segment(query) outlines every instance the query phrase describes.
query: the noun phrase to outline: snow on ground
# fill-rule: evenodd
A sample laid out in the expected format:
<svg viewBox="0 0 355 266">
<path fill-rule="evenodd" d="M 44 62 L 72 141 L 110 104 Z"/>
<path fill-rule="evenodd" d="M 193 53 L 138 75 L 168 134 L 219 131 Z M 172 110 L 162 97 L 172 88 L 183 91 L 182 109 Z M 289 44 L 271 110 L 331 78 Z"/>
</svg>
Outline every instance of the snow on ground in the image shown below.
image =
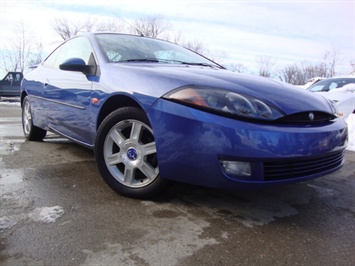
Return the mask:
<svg viewBox="0 0 355 266">
<path fill-rule="evenodd" d="M 15 106 L 20 106 L 20 98 L 14 97 L 0 97 L 0 105 L 3 106 L 3 105 L 6 106 L 10 106 L 8 105 Z"/>
<path fill-rule="evenodd" d="M 48 223 L 52 223 L 54 222 L 64 214 L 64 209 L 60 206 L 55 206 L 53 207 L 47 207 L 37 208 L 32 211 L 29 216 L 32 219 L 36 221 Z"/>
<path fill-rule="evenodd" d="M 355 114 L 350 114 L 346 120 L 347 124 L 348 124 L 349 136 L 349 141 L 348 145 L 347 150 L 354 151 L 355 151 Z M 0 105 L 16 105 L 20 106 L 19 100 L 14 100 L 16 101 L 0 101 Z"/>
</svg>

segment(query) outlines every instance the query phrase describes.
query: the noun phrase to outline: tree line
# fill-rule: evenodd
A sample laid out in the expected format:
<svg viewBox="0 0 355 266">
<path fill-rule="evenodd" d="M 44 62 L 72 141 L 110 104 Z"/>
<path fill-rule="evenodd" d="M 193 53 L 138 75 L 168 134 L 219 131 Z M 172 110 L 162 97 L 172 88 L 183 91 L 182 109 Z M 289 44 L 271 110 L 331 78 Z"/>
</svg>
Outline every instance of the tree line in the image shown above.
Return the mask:
<svg viewBox="0 0 355 266">
<path fill-rule="evenodd" d="M 233 63 L 225 64 L 222 59 L 227 57 L 224 52 L 214 51 L 210 51 L 204 43 L 198 40 L 189 40 L 185 38 L 181 32 L 174 32 L 172 24 L 160 16 L 152 16 L 142 17 L 129 22 L 118 16 L 103 21 L 97 18 L 89 16 L 81 20 L 70 20 L 64 17 L 60 17 L 54 18 L 51 22 L 51 27 L 56 34 L 61 37 L 64 41 L 72 37 L 76 36 L 79 32 L 106 31 L 135 34 L 153 38 L 157 38 L 173 42 L 207 57 L 228 69 L 235 72 L 253 74 L 270 78 L 278 79 L 282 81 L 296 85 L 301 85 L 306 83 L 310 78 L 317 77 L 332 77 L 337 74 L 335 69 L 340 59 L 340 51 L 334 48 L 332 50 L 324 52 L 322 57 L 318 63 L 307 63 L 306 61 L 286 66 L 282 68 L 277 68 L 277 60 L 268 56 L 259 56 L 255 58 L 257 73 L 252 73 L 245 65 L 238 63 Z M 23 72 L 28 66 L 40 63 L 43 59 L 43 45 L 36 37 L 34 31 L 25 26 L 24 21 L 14 26 L 14 35 L 8 39 L 8 44 L 2 55 L 3 66 L 6 71 L 18 71 Z"/>
</svg>

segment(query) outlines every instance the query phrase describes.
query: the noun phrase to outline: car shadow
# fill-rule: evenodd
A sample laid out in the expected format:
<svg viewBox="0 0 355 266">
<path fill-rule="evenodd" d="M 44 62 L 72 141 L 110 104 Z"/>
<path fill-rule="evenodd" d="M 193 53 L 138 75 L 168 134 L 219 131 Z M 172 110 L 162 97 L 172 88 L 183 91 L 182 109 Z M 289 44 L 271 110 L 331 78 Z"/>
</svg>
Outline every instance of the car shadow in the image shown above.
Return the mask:
<svg viewBox="0 0 355 266">
<path fill-rule="evenodd" d="M 350 175 L 348 170 L 349 166 L 346 166 L 340 171 L 331 175 L 314 180 L 295 184 L 286 185 L 282 185 L 270 188 L 257 190 L 241 190 L 237 191 L 221 190 L 174 182 L 172 186 L 166 191 L 153 199 L 147 200 L 141 200 L 125 198 L 115 193 L 109 193 L 114 200 L 134 201 L 133 205 L 139 202 L 143 204 L 147 202 L 154 205 L 152 213 L 158 217 L 173 216 L 189 216 L 193 213 L 201 216 L 205 219 L 217 218 L 232 222 L 237 222 L 249 227 L 264 225 L 281 218 L 290 217 L 307 217 L 314 216 L 315 221 L 322 218 L 324 211 L 334 213 L 334 209 L 341 211 L 351 208 L 347 205 L 351 204 L 352 192 L 350 189 L 344 189 L 344 187 L 351 188 L 352 180 L 350 177 L 344 178 L 343 183 L 335 182 L 341 176 Z M 62 150 L 67 150 L 72 154 L 81 158 L 85 157 L 94 163 L 94 152 L 57 135 L 53 134 L 46 137 L 45 142 L 52 144 L 61 144 L 56 148 Z M 92 178 L 101 178 L 98 171 Z M 110 190 L 107 186 L 105 189 Z M 346 182 L 350 182 L 347 186 Z"/>
</svg>

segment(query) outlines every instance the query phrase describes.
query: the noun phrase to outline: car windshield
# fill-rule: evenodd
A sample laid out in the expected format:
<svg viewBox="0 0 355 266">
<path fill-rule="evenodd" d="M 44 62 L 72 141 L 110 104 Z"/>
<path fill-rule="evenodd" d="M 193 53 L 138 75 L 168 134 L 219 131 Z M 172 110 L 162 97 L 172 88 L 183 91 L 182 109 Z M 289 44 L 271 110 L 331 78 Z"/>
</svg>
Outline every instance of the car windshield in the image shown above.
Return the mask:
<svg viewBox="0 0 355 266">
<path fill-rule="evenodd" d="M 107 58 L 108 62 L 112 62 L 116 63 L 123 62 L 157 62 L 162 63 L 183 64 L 219 67 L 219 65 L 196 53 L 172 43 L 155 39 L 141 37 L 139 36 L 114 34 L 104 34 L 100 33 L 95 35 L 97 41 L 102 51 Z"/>
<path fill-rule="evenodd" d="M 320 81 L 308 88 L 308 90 L 312 91 L 313 92 L 326 92 L 344 87 L 346 85 L 353 83 L 355 83 L 355 78 L 333 78 L 331 79 L 327 79 Z"/>
</svg>

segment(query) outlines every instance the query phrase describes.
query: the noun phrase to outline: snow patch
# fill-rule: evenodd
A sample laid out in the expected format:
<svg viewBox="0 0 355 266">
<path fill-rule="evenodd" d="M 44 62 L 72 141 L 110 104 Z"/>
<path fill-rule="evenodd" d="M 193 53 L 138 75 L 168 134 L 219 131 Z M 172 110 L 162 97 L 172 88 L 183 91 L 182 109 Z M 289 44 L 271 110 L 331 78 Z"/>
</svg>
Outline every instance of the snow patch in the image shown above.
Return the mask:
<svg viewBox="0 0 355 266">
<path fill-rule="evenodd" d="M 56 206 L 52 207 L 47 207 L 37 208 L 32 211 L 29 215 L 30 218 L 35 221 L 43 222 L 48 223 L 52 223 L 54 222 L 64 214 L 64 209 L 60 206 Z"/>
<path fill-rule="evenodd" d="M 336 191 L 332 189 L 319 186 L 312 184 L 308 184 L 308 186 L 313 188 L 319 193 L 320 197 L 325 198 L 330 198 L 336 196 L 337 192 Z"/>
<path fill-rule="evenodd" d="M 20 145 L 26 140 L 7 140 L 1 139 L 0 142 L 0 155 L 11 155 L 20 150 Z M 0 124 L 0 137 L 9 135 L 11 134 L 6 134 L 4 127 L 3 128 Z M 0 121 L 1 123 L 1 118 Z"/>
<path fill-rule="evenodd" d="M 5 216 L 6 217 L 0 217 L 0 230 L 4 230 L 5 229 L 10 228 L 18 222 L 14 220 Z"/>
<path fill-rule="evenodd" d="M 82 250 L 87 256 L 83 265 L 179 265 L 179 261 L 184 258 L 192 255 L 199 250 L 206 246 L 218 244 L 219 243 L 216 239 L 208 237 L 204 234 L 204 230 L 210 227 L 210 223 L 203 218 L 199 218 L 191 215 L 189 211 L 183 208 L 176 208 L 176 204 L 164 204 L 164 206 L 150 201 L 143 201 L 142 204 L 147 207 L 147 212 L 153 214 L 159 212 L 170 212 L 174 209 L 178 216 L 172 218 L 166 217 L 157 217 L 155 222 L 147 222 L 143 220 L 138 223 L 132 223 L 129 229 L 135 232 L 140 232 L 144 228 L 144 235 L 135 241 L 120 241 L 117 243 L 111 243 L 107 242 L 103 244 L 103 247 L 98 250 Z M 224 239 L 228 238 L 228 233 L 221 235 Z"/>
<path fill-rule="evenodd" d="M 4 186 L 9 185 L 16 184 L 20 183 L 24 181 L 24 173 L 23 169 L 3 169 L 1 173 L 0 174 L 0 186 Z"/>
<path fill-rule="evenodd" d="M 13 106 L 20 106 L 20 98 L 18 97 L 0 97 L 1 98 L 0 101 L 0 105 Z"/>
</svg>

